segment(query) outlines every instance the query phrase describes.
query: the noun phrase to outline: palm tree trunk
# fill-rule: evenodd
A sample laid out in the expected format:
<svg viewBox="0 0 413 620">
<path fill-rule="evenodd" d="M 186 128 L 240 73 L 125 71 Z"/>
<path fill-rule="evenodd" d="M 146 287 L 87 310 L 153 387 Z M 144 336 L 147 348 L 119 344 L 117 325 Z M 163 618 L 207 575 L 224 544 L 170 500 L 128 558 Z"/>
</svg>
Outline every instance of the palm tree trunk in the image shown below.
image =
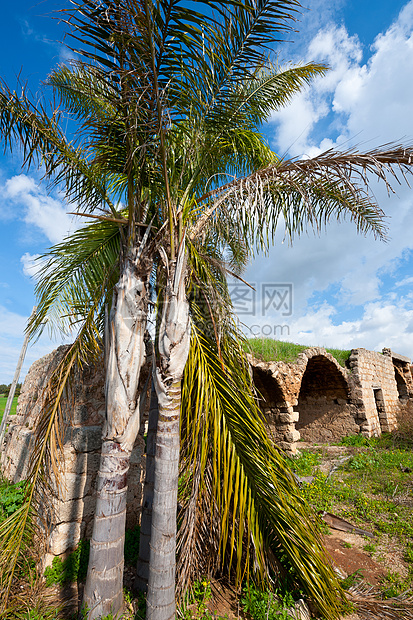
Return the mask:
<svg viewBox="0 0 413 620">
<path fill-rule="evenodd" d="M 154 489 L 155 469 L 155 461 L 156 443 L 158 419 L 158 401 L 154 382 L 152 382 L 151 398 L 149 412 L 147 438 L 145 480 L 143 492 L 142 510 L 140 536 L 139 555 L 137 566 L 137 574 L 135 582 L 135 589 L 146 593 L 148 585 L 150 550 L 150 543 L 152 516 L 152 510 Z"/>
<path fill-rule="evenodd" d="M 106 421 L 102 433 L 102 446 L 100 466 L 97 483 L 97 499 L 88 570 L 84 594 L 83 605 L 87 608 L 89 620 L 111 613 L 115 616 L 123 609 L 123 588 L 124 544 L 126 512 L 127 477 L 131 454 L 140 425 L 140 405 L 138 395 L 140 373 L 145 357 L 144 337 L 147 319 L 147 300 L 146 285 L 147 277 L 138 276 L 134 258 L 130 255 L 126 260 L 114 295 L 109 326 L 106 378 Z"/>
<path fill-rule="evenodd" d="M 182 242 L 178 255 L 176 266 L 172 266 L 170 279 L 166 286 L 162 316 L 158 337 L 159 359 L 154 378 L 158 399 L 159 407 L 155 462 L 155 475 L 152 517 L 147 602 L 147 620 L 172 620 L 175 616 L 176 522 L 180 442 L 180 429 L 181 381 L 189 350 L 190 338 L 189 309 L 185 291 L 186 261 L 184 241 Z"/>
</svg>

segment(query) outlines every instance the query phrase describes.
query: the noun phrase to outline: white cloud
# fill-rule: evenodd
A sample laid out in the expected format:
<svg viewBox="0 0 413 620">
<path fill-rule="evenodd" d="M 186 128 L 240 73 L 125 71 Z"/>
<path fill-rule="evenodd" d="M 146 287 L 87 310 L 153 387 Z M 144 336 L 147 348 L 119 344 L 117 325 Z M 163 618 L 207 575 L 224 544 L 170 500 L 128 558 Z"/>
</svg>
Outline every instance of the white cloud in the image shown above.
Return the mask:
<svg viewBox="0 0 413 620">
<path fill-rule="evenodd" d="M 75 229 L 75 224 L 72 217 L 67 214 L 67 208 L 62 201 L 48 195 L 41 185 L 37 184 L 34 178 L 21 174 L 8 179 L 0 191 L 2 212 L 3 210 L 9 218 L 11 209 L 10 202 L 12 202 L 14 216 L 24 221 L 30 228 L 34 228 L 44 234 L 51 243 L 57 243 Z"/>
<path fill-rule="evenodd" d="M 386 276 L 397 274 L 413 250 L 413 191 L 403 182 L 400 186 L 395 182 L 396 195 L 387 196 L 385 188 L 371 181 L 371 188 L 379 204 L 389 216 L 389 240 L 387 244 L 375 240 L 371 235 L 364 238 L 356 234 L 354 225 L 349 223 L 329 225 L 326 233 L 317 238 L 309 235 L 296 240 L 292 249 L 278 243 L 267 258 L 258 258 L 247 272 L 247 280 L 266 282 L 292 282 L 294 286 L 294 320 L 290 323 L 291 339 L 308 344 L 350 347 L 363 346 L 374 349 L 390 346 L 407 355 L 413 355 L 413 332 L 412 297 L 409 293 L 403 298 L 396 294 L 401 287 L 413 284 L 413 278 L 407 273 L 399 274 L 391 294 L 385 284 Z M 413 95 L 413 81 L 409 79 L 413 65 L 413 0 L 406 5 L 395 22 L 385 32 L 378 36 L 370 50 L 363 50 L 358 37 L 350 37 L 344 27 L 331 24 L 317 33 L 308 46 L 306 60 L 326 61 L 331 68 L 327 75 L 316 80 L 311 88 L 296 97 L 292 105 L 274 116 L 274 138 L 279 152 L 289 151 L 292 156 L 314 156 L 329 148 L 345 148 L 361 142 L 360 151 L 408 136 L 404 141 L 411 144 L 413 135 L 413 117 L 411 110 Z M 337 310 L 344 310 L 358 320 L 337 321 Z M 277 315 L 272 322 L 276 325 L 284 322 Z"/>
<path fill-rule="evenodd" d="M 24 275 L 31 277 L 35 277 L 41 265 L 39 263 L 38 259 L 40 256 L 40 254 L 36 254 L 32 255 L 27 252 L 21 257 L 20 262 L 21 260 Z"/>
<path fill-rule="evenodd" d="M 406 277 L 402 279 L 402 280 L 395 283 L 395 287 L 398 288 L 398 287 L 407 286 L 413 284 L 413 276 L 409 276 L 411 277 Z"/>
<path fill-rule="evenodd" d="M 24 338 L 24 332 L 28 318 L 10 310 L 4 306 L 0 306 L 0 349 L 2 353 L 0 359 L 0 383 L 10 383 L 13 378 L 17 364 Z M 21 378 L 23 380 L 31 364 L 38 359 L 51 351 L 61 344 L 72 341 L 70 338 L 66 340 L 62 338 L 51 339 L 46 332 L 33 344 L 29 343 L 21 373 Z"/>
<path fill-rule="evenodd" d="M 350 37 L 344 27 L 330 27 L 319 32 L 310 43 L 307 53 L 306 60 L 326 63 L 330 68 L 325 75 L 314 80 L 311 87 L 296 95 L 287 107 L 273 114 L 272 120 L 276 125 L 275 141 L 281 153 L 288 151 L 292 156 L 313 155 L 331 147 L 331 143 L 318 148 L 314 151 L 316 145 L 311 138 L 311 134 L 318 122 L 326 117 L 331 111 L 340 112 L 346 97 L 350 100 L 356 96 L 357 91 L 361 88 L 363 69 L 359 64 L 362 58 L 362 51 L 360 43 L 356 36 Z M 336 100 L 333 95 L 337 92 L 341 93 L 341 97 Z"/>
<path fill-rule="evenodd" d="M 385 347 L 391 347 L 394 351 L 413 358 L 413 309 L 410 300 L 406 298 L 394 303 L 386 301 L 367 304 L 362 315 L 359 319 L 334 323 L 336 309 L 325 302 L 319 309 L 314 309 L 292 321 L 280 321 L 279 316 L 273 320 L 269 316 L 264 319 L 256 319 L 250 323 L 252 327 L 251 332 L 244 330 L 248 337 L 272 337 L 310 346 L 323 346 L 329 348 L 336 348 L 349 349 L 362 347 L 372 350 L 380 351 Z"/>
<path fill-rule="evenodd" d="M 357 36 L 349 36 L 344 26 L 338 27 L 332 24 L 319 32 L 308 45 L 306 60 L 325 62 L 331 67 L 326 75 L 315 80 L 310 88 L 295 97 L 292 106 L 274 114 L 273 120 L 277 123 L 275 137 L 279 150 L 283 152 L 287 150 L 294 156 L 301 156 L 306 153 L 315 153 L 314 149 L 320 146 L 317 142 L 317 123 L 333 111 L 337 115 L 333 118 L 329 116 L 330 129 L 339 134 L 337 145 L 348 139 L 352 143 L 368 143 L 373 140 L 376 145 L 413 137 L 413 116 L 411 112 L 411 102 L 413 98 L 413 81 L 409 79 L 413 62 L 413 2 L 409 2 L 401 12 L 398 18 L 385 33 L 378 35 L 370 51 L 370 58 L 363 64 L 363 50 Z"/>
</svg>

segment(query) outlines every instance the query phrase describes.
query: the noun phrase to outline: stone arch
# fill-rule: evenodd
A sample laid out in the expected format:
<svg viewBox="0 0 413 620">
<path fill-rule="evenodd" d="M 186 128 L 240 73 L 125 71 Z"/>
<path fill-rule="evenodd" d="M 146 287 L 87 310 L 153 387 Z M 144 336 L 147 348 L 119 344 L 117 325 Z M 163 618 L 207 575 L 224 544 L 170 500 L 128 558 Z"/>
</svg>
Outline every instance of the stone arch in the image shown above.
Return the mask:
<svg viewBox="0 0 413 620">
<path fill-rule="evenodd" d="M 283 407 L 285 404 L 285 396 L 278 382 L 270 370 L 265 369 L 258 367 L 253 367 L 253 380 L 260 397 L 260 405 L 262 409 L 275 408 Z"/>
<path fill-rule="evenodd" d="M 296 453 L 296 443 L 300 437 L 295 428 L 295 422 L 298 417 L 286 397 L 289 398 L 288 394 L 286 395 L 282 385 L 277 379 L 277 371 L 264 364 L 252 366 L 254 384 L 258 392 L 259 400 L 259 405 L 263 414 L 269 434 L 272 440 L 289 455 L 292 456 Z"/>
<path fill-rule="evenodd" d="M 339 365 L 335 358 L 319 347 L 303 352 L 301 362 L 303 371 L 296 409 L 299 415 L 296 427 L 304 440 L 315 441 L 328 441 L 340 438 L 349 434 L 358 433 L 360 429 L 356 423 L 354 407 L 350 403 L 350 390 L 347 371 Z"/>
</svg>

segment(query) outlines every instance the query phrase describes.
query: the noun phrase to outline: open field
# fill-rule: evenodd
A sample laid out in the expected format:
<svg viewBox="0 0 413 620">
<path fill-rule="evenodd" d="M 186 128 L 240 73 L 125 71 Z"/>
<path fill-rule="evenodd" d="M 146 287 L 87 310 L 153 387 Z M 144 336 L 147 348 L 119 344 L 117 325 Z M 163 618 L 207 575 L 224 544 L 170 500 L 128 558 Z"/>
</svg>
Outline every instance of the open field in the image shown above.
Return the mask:
<svg viewBox="0 0 413 620">
<path fill-rule="evenodd" d="M 7 397 L 1 395 L 0 400 L 0 422 L 2 418 L 4 410 L 5 410 L 7 399 Z M 17 397 L 14 397 L 12 404 L 11 411 L 12 415 L 16 413 L 17 401 Z"/>
</svg>

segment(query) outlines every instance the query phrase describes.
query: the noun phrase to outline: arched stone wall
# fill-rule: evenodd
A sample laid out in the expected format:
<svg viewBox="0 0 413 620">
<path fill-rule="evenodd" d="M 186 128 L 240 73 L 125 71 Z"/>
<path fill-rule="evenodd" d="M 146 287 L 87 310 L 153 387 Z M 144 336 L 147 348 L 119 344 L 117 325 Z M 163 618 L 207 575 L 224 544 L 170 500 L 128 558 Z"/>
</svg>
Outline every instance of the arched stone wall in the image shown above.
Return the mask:
<svg viewBox="0 0 413 620">
<path fill-rule="evenodd" d="M 299 433 L 295 430 L 295 423 L 298 418 L 298 416 L 291 405 L 287 400 L 283 390 L 278 380 L 278 375 L 273 373 L 270 368 L 262 368 L 258 366 L 253 368 L 253 378 L 259 399 L 259 404 L 267 425 L 270 436 L 275 443 L 286 451 L 291 456 L 296 453 L 296 443 L 300 437 Z"/>
<path fill-rule="evenodd" d="M 307 363 L 303 374 L 296 408 L 299 414 L 299 418 L 296 426 L 300 433 L 302 439 L 315 442 L 335 440 L 347 435 L 359 433 L 359 426 L 356 424 L 353 407 L 350 403 L 350 390 L 348 382 L 348 374 L 331 355 L 325 352 L 320 352 L 307 357 Z"/>
<path fill-rule="evenodd" d="M 290 454 L 294 454 L 297 449 L 297 443 L 300 438 L 323 441 L 351 434 L 358 433 L 360 429 L 355 420 L 357 408 L 349 402 L 349 397 L 351 378 L 348 370 L 340 366 L 336 359 L 322 347 L 312 347 L 299 354 L 296 363 L 272 362 L 260 362 L 250 357 L 255 384 L 263 399 L 260 405 L 264 413 L 271 435 L 276 443 Z M 319 408 L 322 404 L 323 416 L 317 416 L 314 407 Z M 310 387 L 313 383 L 318 385 L 318 391 Z"/>
</svg>

